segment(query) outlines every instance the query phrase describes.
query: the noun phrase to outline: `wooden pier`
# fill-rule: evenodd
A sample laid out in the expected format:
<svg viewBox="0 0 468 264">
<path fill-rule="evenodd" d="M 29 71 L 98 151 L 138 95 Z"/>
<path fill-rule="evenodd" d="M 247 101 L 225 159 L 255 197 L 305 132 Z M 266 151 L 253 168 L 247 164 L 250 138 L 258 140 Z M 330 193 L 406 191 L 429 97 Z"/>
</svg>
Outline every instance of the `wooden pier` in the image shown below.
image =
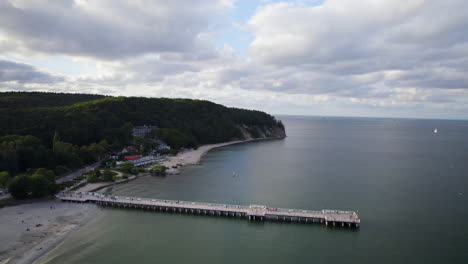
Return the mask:
<svg viewBox="0 0 468 264">
<path fill-rule="evenodd" d="M 221 216 L 245 218 L 251 221 L 273 221 L 322 224 L 326 226 L 355 228 L 359 228 L 360 223 L 360 219 L 355 211 L 325 210 L 316 211 L 295 209 L 273 208 L 262 205 L 249 205 L 251 206 L 208 203 L 154 199 L 116 196 L 107 196 L 99 193 L 85 192 L 75 192 L 71 191 L 57 195 L 58 199 L 69 202 L 78 202 L 82 203 L 87 202 L 95 203 L 102 206 L 142 209 L 155 211 L 172 212 L 203 215 Z"/>
</svg>

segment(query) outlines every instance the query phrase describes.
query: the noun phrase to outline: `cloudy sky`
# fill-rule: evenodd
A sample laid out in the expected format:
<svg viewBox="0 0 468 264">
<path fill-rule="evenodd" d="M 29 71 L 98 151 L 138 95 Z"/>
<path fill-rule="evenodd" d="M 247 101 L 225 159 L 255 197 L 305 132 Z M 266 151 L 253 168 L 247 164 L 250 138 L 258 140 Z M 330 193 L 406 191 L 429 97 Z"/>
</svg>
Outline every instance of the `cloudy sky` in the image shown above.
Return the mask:
<svg viewBox="0 0 468 264">
<path fill-rule="evenodd" d="M 131 96 L 195 98 L 209 100 L 229 106 L 263 110 L 273 114 L 398 117 L 451 118 L 468 119 L 468 2 L 464 0 L 307 0 L 285 1 L 262 0 L 0 0 L 0 90 L 72 92 Z"/>
</svg>

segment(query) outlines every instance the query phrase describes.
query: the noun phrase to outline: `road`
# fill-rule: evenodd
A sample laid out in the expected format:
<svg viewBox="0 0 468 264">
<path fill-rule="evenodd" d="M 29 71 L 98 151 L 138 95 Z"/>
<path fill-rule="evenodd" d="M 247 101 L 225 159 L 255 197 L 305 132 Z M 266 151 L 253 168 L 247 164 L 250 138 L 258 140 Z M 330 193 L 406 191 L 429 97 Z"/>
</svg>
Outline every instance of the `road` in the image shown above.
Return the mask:
<svg viewBox="0 0 468 264">
<path fill-rule="evenodd" d="M 98 167 L 101 161 L 99 161 L 95 163 L 86 167 L 73 172 L 61 178 L 57 179 L 56 178 L 56 183 L 59 184 L 65 182 L 70 181 L 80 176 L 85 173 L 90 171 L 93 170 Z"/>
</svg>

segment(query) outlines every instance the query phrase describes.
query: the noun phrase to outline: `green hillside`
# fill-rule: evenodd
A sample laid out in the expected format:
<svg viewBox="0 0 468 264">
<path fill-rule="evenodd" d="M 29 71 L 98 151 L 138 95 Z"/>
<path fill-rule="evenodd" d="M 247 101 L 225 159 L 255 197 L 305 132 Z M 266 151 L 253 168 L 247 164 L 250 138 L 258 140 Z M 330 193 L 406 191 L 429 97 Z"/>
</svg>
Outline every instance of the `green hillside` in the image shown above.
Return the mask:
<svg viewBox="0 0 468 264">
<path fill-rule="evenodd" d="M 284 137 L 284 128 L 282 123 L 264 112 L 225 107 L 208 101 L 199 100 L 133 97 L 108 97 L 97 95 L 46 93 L 9 92 L 0 94 L 0 171 L 6 170 L 13 174 L 32 168 L 45 167 L 54 169 L 58 166 L 64 166 L 68 168 L 75 168 L 94 161 L 107 150 L 120 148 L 131 142 L 132 138 L 131 134 L 133 126 L 146 125 L 159 126 L 161 135 L 177 135 L 175 142 L 167 142 L 176 147 L 195 147 L 201 144 L 224 142 L 237 139 L 265 137 Z"/>
</svg>

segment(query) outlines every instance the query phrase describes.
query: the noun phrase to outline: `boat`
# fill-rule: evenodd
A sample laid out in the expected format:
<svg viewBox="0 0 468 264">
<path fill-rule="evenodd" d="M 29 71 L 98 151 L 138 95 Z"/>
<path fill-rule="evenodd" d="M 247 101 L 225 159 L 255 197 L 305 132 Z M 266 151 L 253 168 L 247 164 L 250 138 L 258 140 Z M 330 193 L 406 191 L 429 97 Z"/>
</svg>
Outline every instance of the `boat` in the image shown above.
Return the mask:
<svg viewBox="0 0 468 264">
<path fill-rule="evenodd" d="M 237 175 L 234 171 L 232 174 L 232 177 L 236 177 Z"/>
<path fill-rule="evenodd" d="M 435 135 L 436 134 L 438 133 L 438 129 L 436 127 L 434 130 Z"/>
</svg>

